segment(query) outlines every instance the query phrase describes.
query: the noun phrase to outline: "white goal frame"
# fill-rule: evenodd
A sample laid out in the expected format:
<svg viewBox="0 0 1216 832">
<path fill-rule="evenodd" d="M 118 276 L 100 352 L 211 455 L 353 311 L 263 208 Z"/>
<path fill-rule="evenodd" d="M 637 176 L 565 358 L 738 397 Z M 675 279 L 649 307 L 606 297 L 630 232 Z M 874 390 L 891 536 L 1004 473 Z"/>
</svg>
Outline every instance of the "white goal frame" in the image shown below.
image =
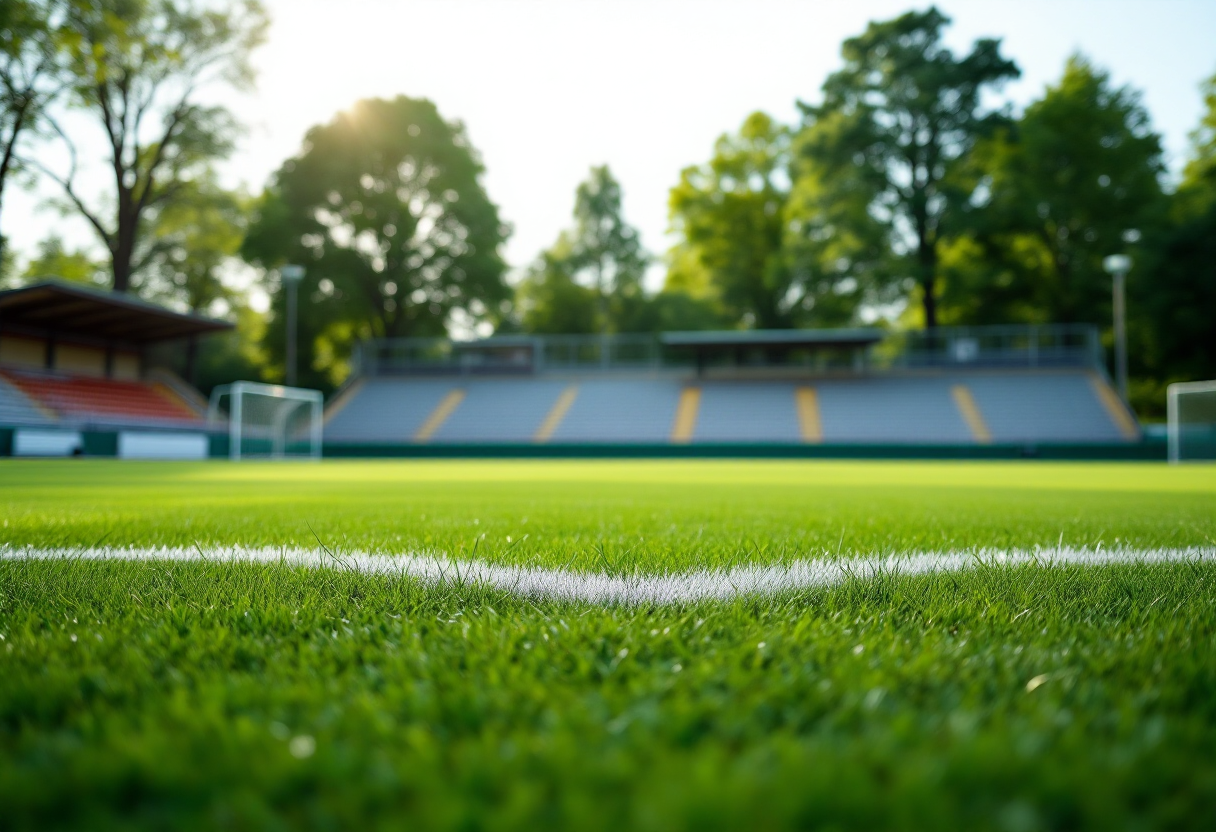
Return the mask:
<svg viewBox="0 0 1216 832">
<path fill-rule="evenodd" d="M 228 419 L 229 441 L 229 459 L 236 461 L 242 460 L 243 420 L 244 399 L 248 393 L 297 403 L 296 407 L 286 408 L 275 417 L 275 424 L 272 429 L 270 459 L 286 459 L 286 421 L 300 406 L 310 407 L 309 446 L 308 459 L 320 459 L 322 451 L 323 396 L 320 391 L 254 382 L 241 381 L 215 387 L 211 394 L 208 411 L 208 423 L 213 425 L 221 422 L 219 405 L 222 398 L 227 395 L 230 400 Z M 251 456 L 264 457 L 263 453 Z"/>
<path fill-rule="evenodd" d="M 1196 393 L 1210 393 L 1216 396 L 1216 380 L 1206 381 L 1171 383 L 1167 388 L 1167 421 L 1168 459 L 1171 464 L 1176 464 L 1184 461 L 1181 457 L 1181 424 L 1179 418 L 1179 408 L 1178 399 L 1181 394 Z"/>
</svg>

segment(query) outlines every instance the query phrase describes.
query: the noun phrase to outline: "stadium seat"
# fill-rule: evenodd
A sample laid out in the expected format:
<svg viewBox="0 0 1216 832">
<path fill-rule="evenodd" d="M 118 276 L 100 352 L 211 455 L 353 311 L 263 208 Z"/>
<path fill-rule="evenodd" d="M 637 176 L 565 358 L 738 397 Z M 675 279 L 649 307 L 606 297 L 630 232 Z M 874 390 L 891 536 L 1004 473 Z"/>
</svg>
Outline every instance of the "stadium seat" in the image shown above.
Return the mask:
<svg viewBox="0 0 1216 832">
<path fill-rule="evenodd" d="M 34 403 L 65 421 L 124 424 L 198 423 L 203 418 L 183 399 L 167 387 L 161 384 L 13 370 L 4 370 L 0 376 Z"/>
<path fill-rule="evenodd" d="M 343 443 L 534 444 L 662 444 L 681 441 L 696 444 L 823 444 L 966 445 L 981 443 L 1090 443 L 1134 441 L 1136 435 L 1130 417 L 1111 411 L 1111 396 L 1102 396 L 1103 379 L 1084 369 L 932 371 L 777 380 L 699 379 L 683 373 L 606 375 L 593 372 L 522 378 L 369 377 L 361 380 L 332 406 L 325 430 L 326 441 Z"/>
<path fill-rule="evenodd" d="M 53 414 L 42 409 L 19 389 L 8 382 L 0 375 L 0 424 L 9 425 L 39 425 L 48 424 L 53 421 Z"/>
</svg>

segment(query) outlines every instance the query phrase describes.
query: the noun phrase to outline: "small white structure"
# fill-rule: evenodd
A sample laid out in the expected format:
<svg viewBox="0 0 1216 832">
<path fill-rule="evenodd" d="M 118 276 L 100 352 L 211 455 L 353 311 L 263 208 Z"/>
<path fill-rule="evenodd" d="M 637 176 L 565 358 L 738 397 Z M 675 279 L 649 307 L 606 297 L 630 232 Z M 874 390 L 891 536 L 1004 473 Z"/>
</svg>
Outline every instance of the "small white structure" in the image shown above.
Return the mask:
<svg viewBox="0 0 1216 832">
<path fill-rule="evenodd" d="M 236 382 L 216 387 L 212 392 L 209 405 L 208 422 L 213 425 L 220 424 L 226 417 L 229 428 L 229 457 L 234 460 L 249 458 L 321 458 L 323 396 L 320 391 L 251 382 Z M 222 408 L 226 398 L 227 410 Z"/>
<path fill-rule="evenodd" d="M 209 450 L 209 442 L 206 434 L 193 432 L 145 431 L 123 431 L 118 434 L 117 447 L 117 457 L 125 459 L 196 460 L 207 459 Z"/>
<path fill-rule="evenodd" d="M 83 451 L 83 435 L 78 431 L 26 428 L 19 428 L 14 431 L 12 452 L 14 456 L 71 456 Z"/>
</svg>

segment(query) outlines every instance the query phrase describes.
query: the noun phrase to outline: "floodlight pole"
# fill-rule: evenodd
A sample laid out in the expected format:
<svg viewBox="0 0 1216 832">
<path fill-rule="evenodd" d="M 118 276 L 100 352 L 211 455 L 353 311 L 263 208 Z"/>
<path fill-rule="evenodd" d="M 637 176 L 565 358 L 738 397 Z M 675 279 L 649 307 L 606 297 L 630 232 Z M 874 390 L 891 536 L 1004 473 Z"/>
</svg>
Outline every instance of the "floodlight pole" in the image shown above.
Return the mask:
<svg viewBox="0 0 1216 832">
<path fill-rule="evenodd" d="M 1129 402 L 1128 385 L 1127 347 L 1125 321 L 1125 279 L 1131 267 L 1131 259 L 1126 255 L 1112 255 L 1105 258 L 1104 267 L 1113 276 L 1113 296 L 1112 300 L 1115 349 L 1116 376 L 1118 392 L 1125 404 Z"/>
<path fill-rule="evenodd" d="M 286 290 L 286 352 L 285 383 L 289 386 L 296 385 L 297 319 L 297 304 L 298 286 L 305 274 L 304 267 L 297 265 L 285 265 L 280 270 L 281 280 Z"/>
</svg>

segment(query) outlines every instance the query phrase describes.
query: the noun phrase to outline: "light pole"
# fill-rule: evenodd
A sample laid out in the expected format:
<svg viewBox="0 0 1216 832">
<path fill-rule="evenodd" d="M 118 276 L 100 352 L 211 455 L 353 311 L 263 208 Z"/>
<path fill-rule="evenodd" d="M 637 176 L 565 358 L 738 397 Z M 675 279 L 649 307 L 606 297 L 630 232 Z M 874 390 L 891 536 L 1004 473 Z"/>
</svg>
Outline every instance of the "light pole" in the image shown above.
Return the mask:
<svg viewBox="0 0 1216 832">
<path fill-rule="evenodd" d="M 287 386 L 294 386 L 296 382 L 297 312 L 297 300 L 298 286 L 305 275 L 305 270 L 303 266 L 295 265 L 284 265 L 280 270 L 280 278 L 286 290 L 287 319 L 286 324 L 286 357 L 285 382 Z"/>
<path fill-rule="evenodd" d="M 1131 258 L 1123 253 L 1106 257 L 1103 262 L 1105 270 L 1113 276 L 1113 319 L 1115 347 L 1116 381 L 1119 393 L 1125 404 L 1128 402 L 1128 384 L 1127 349 L 1125 323 L 1125 280 L 1132 264 Z"/>
</svg>

